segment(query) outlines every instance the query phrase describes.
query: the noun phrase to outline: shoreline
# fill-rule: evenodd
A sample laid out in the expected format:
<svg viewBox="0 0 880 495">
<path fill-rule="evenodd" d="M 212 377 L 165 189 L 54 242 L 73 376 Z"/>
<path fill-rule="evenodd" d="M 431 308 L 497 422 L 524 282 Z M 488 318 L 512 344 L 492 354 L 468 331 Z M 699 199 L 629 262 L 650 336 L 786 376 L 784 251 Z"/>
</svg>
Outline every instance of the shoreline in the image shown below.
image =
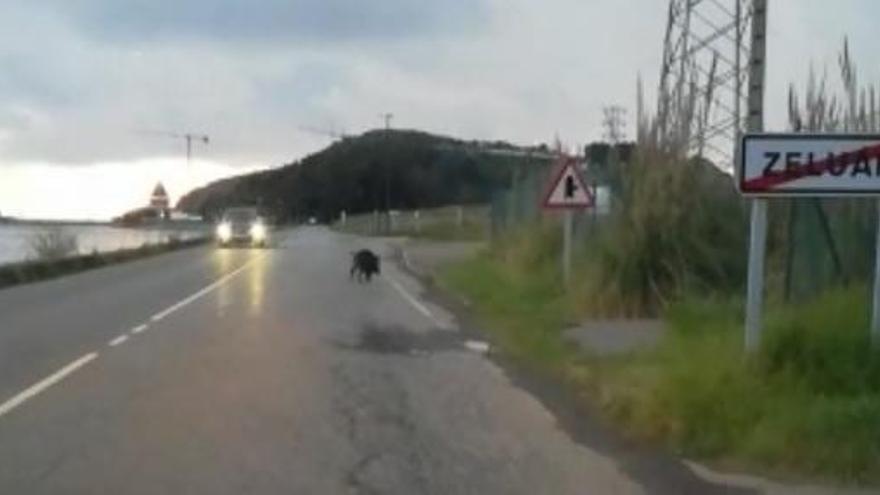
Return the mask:
<svg viewBox="0 0 880 495">
<path fill-rule="evenodd" d="M 180 250 L 203 246 L 212 242 L 212 238 L 208 235 L 199 238 L 184 240 L 175 240 L 159 244 L 148 244 L 140 247 L 72 256 L 56 260 L 33 260 L 0 265 L 0 290 L 20 285 L 53 279 L 86 271 L 154 256 Z"/>
</svg>

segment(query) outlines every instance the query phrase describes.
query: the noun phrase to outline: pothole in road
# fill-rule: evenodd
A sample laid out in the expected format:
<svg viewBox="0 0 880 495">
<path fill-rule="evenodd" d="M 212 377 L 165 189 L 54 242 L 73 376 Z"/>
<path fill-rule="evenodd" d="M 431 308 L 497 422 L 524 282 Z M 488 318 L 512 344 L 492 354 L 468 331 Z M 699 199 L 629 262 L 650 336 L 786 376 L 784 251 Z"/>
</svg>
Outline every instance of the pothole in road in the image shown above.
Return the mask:
<svg viewBox="0 0 880 495">
<path fill-rule="evenodd" d="M 475 347 L 473 341 L 464 341 L 461 335 L 450 331 L 440 330 L 425 332 L 414 332 L 402 327 L 383 327 L 376 325 L 365 325 L 360 334 L 357 343 L 348 347 L 361 351 L 383 354 L 418 355 L 447 351 L 468 350 L 472 352 L 484 352 L 488 350 L 488 345 L 484 343 L 478 343 Z"/>
</svg>

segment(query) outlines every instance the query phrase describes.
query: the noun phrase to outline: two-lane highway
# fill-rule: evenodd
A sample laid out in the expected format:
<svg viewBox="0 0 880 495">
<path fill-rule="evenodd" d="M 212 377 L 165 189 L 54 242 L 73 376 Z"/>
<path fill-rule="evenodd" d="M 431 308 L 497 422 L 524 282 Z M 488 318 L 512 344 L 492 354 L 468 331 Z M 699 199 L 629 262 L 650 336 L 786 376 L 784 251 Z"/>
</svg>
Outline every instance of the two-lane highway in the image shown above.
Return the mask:
<svg viewBox="0 0 880 495">
<path fill-rule="evenodd" d="M 421 298 L 419 284 L 386 261 L 379 281 L 358 285 L 347 278 L 351 250 L 367 245 L 388 252 L 385 244 L 335 234 L 322 228 L 305 228 L 285 234 L 277 250 L 195 249 L 0 292 L 0 480 L 0 493 L 216 494 L 461 493 L 534 494 L 639 493 L 643 490 L 610 459 L 571 440 L 538 401 L 509 383 L 503 372 L 483 356 L 464 349 L 451 315 Z"/>
</svg>

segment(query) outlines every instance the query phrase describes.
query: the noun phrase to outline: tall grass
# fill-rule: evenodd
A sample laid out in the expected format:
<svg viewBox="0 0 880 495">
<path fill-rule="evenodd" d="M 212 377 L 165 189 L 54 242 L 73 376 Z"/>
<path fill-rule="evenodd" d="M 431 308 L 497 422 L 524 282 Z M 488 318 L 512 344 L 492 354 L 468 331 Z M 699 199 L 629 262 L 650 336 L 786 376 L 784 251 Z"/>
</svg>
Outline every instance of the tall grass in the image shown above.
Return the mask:
<svg viewBox="0 0 880 495">
<path fill-rule="evenodd" d="M 854 281 L 866 281 L 873 264 L 870 254 L 873 250 L 876 206 L 874 201 L 855 198 L 833 198 L 829 199 L 808 198 L 788 200 L 771 208 L 771 236 L 787 249 L 772 254 L 784 260 L 786 292 L 794 299 L 808 300 L 829 286 Z M 838 57 L 838 78 L 829 78 L 826 71 L 821 76 L 811 68 L 806 84 L 799 91 L 793 83 L 789 89 L 789 127 L 796 132 L 839 133 L 872 133 L 880 131 L 880 103 L 877 98 L 880 86 L 862 83 L 846 39 Z"/>
<path fill-rule="evenodd" d="M 768 322 L 766 343 L 758 356 L 745 362 L 741 353 L 741 326 L 737 317 L 741 310 L 739 303 L 694 301 L 676 304 L 666 315 L 670 332 L 661 347 L 624 362 L 607 363 L 601 393 L 606 411 L 642 437 L 663 439 L 684 455 L 731 460 L 763 470 L 798 473 L 853 482 L 880 481 L 880 375 L 880 354 L 869 345 L 867 334 L 867 309 L 864 288 L 831 290 L 807 308 L 774 308 Z"/>
<path fill-rule="evenodd" d="M 585 314 L 620 315 L 633 316 L 658 314 L 665 305 L 689 293 L 730 291 L 741 286 L 745 259 L 745 210 L 729 178 L 706 162 L 697 159 L 681 160 L 679 156 L 645 145 L 639 145 L 634 163 L 625 166 L 623 193 L 618 206 L 596 244 L 585 250 L 577 290 Z"/>
</svg>

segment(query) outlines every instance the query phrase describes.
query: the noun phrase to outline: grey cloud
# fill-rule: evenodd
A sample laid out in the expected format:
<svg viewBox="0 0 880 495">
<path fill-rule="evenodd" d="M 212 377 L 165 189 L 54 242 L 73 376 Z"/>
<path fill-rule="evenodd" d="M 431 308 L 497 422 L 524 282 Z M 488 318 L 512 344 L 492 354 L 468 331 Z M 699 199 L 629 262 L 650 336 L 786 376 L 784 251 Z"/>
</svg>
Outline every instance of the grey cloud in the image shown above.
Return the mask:
<svg viewBox="0 0 880 495">
<path fill-rule="evenodd" d="M 367 39 L 383 39 L 473 31 L 487 22 L 490 10 L 486 0 L 259 0 L 188 0 L 176 2 L 162 2 L 154 0 L 50 0 L 38 3 L 41 7 L 70 18 L 88 35 L 113 41 L 134 42 L 165 38 L 205 38 L 213 40 L 248 41 L 355 41 Z"/>
</svg>

